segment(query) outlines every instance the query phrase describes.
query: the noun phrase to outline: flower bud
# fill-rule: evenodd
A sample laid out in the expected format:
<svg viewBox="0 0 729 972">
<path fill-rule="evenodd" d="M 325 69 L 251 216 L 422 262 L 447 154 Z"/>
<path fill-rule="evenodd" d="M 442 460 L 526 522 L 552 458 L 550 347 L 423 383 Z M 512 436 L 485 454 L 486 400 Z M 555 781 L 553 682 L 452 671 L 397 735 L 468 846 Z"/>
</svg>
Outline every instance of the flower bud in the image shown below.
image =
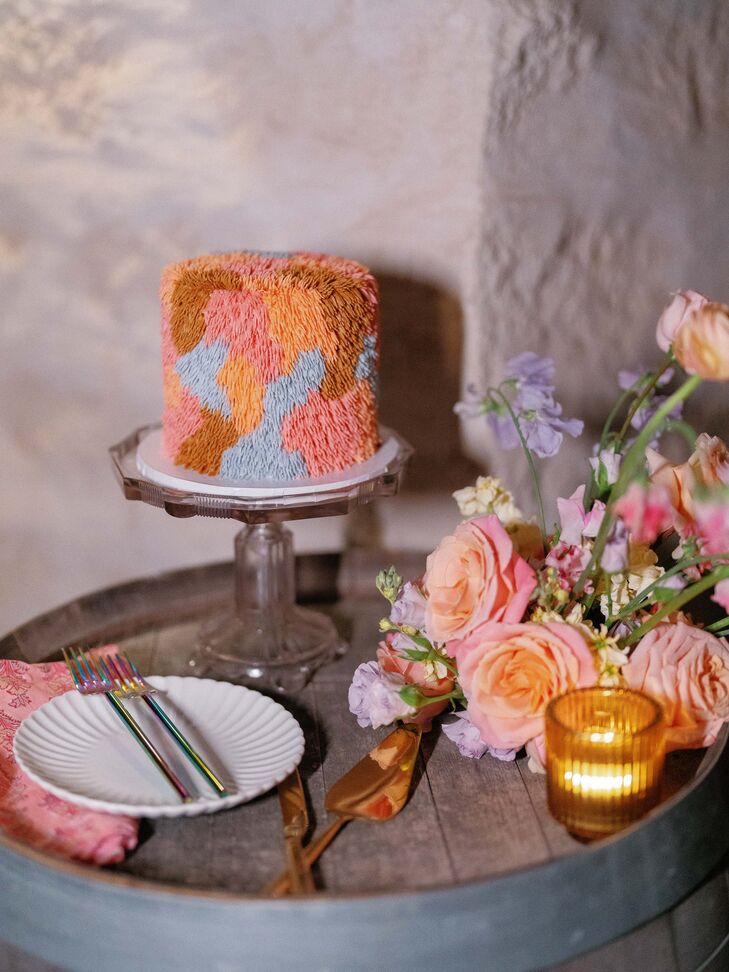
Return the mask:
<svg viewBox="0 0 729 972">
<path fill-rule="evenodd" d="M 708 303 L 692 314 L 680 328 L 676 336 L 673 347 L 676 358 L 686 372 L 711 381 L 721 381 L 729 379 L 729 306 L 716 303 Z"/>
</svg>

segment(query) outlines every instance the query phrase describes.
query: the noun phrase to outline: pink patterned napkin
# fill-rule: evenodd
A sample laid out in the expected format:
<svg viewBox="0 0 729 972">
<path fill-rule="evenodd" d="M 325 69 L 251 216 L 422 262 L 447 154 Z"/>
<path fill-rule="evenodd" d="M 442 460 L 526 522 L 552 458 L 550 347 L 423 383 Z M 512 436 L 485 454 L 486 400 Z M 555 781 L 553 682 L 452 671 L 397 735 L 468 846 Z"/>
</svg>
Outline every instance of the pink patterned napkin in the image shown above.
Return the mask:
<svg viewBox="0 0 729 972">
<path fill-rule="evenodd" d="M 74 805 L 47 792 L 29 779 L 15 762 L 12 749 L 14 735 L 23 719 L 45 702 L 72 689 L 73 684 L 64 663 L 30 664 L 14 660 L 0 659 L 0 829 L 41 849 L 100 865 L 122 861 L 126 850 L 132 850 L 137 844 L 138 824 L 136 819 L 94 811 Z"/>
</svg>

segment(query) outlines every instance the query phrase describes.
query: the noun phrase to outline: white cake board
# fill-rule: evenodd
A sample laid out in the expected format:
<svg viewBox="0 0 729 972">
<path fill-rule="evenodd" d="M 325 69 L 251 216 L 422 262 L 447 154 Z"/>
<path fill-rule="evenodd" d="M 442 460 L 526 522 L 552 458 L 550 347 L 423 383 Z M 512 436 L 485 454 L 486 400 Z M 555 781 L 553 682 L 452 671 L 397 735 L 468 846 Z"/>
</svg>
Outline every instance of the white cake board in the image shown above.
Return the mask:
<svg viewBox="0 0 729 972">
<path fill-rule="evenodd" d="M 244 499 L 263 499 L 277 497 L 290 497 L 294 499 L 302 495 L 343 489 L 374 478 L 383 473 L 398 454 L 400 444 L 391 430 L 381 427 L 380 432 L 382 447 L 369 459 L 340 471 L 315 478 L 279 481 L 267 480 L 249 480 L 245 481 L 207 476 L 177 465 L 162 455 L 162 433 L 160 428 L 153 429 L 139 442 L 136 459 L 139 473 L 159 485 L 183 491 Z"/>
</svg>

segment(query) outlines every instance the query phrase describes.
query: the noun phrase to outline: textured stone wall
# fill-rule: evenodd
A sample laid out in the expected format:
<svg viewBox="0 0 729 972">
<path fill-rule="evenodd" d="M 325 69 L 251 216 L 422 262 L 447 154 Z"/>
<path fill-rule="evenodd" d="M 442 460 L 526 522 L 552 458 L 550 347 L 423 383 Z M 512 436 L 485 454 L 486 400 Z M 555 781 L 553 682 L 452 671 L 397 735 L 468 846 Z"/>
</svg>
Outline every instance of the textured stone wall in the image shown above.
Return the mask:
<svg viewBox="0 0 729 972">
<path fill-rule="evenodd" d="M 586 419 L 585 435 L 542 466 L 547 495 L 570 489 L 614 398 L 616 372 L 628 363 L 655 361 L 654 324 L 670 290 L 689 288 L 729 301 L 729 57 L 729 5 L 718 0 L 588 0 L 575 4 L 526 0 L 499 6 L 501 45 L 492 83 L 485 142 L 479 292 L 467 330 L 466 376 L 480 384 L 497 379 L 502 361 L 517 351 L 532 349 L 554 356 L 566 414 Z M 528 492 L 521 456 L 494 456 L 480 427 L 471 425 L 465 430 L 470 453 L 522 483 L 522 496 Z M 688 417 L 717 433 L 727 434 L 726 392 L 717 386 L 702 389 Z"/>
<path fill-rule="evenodd" d="M 688 286 L 729 298 L 726 160 L 729 156 L 728 6 L 720 0 L 433 0 L 208 1 L 136 0 L 113 4 L 79 0 L 21 0 L 0 10 L 0 267 L 3 301 L 0 431 L 4 456 L 0 617 L 2 628 L 88 589 L 174 565 L 227 557 L 235 527 L 217 520 L 179 521 L 121 498 L 105 456 L 106 447 L 161 412 L 157 288 L 162 265 L 200 252 L 245 246 L 328 250 L 368 262 L 381 280 L 383 316 L 383 419 L 410 437 L 419 451 L 404 495 L 356 518 L 297 524 L 299 549 L 326 548 L 375 536 L 394 545 L 428 548 L 455 520 L 448 493 L 486 466 L 524 485 L 519 457 L 498 455 L 484 428 L 470 425 L 461 436 L 450 406 L 467 380 L 487 383 L 510 354 L 530 347 L 555 355 L 566 411 L 589 422 L 585 439 L 545 466 L 547 489 L 568 488 L 612 392 L 613 373 L 629 358 L 651 360 L 653 323 L 669 289 Z M 721 397 L 714 393 L 699 407 L 716 426 L 721 422 Z"/>
</svg>

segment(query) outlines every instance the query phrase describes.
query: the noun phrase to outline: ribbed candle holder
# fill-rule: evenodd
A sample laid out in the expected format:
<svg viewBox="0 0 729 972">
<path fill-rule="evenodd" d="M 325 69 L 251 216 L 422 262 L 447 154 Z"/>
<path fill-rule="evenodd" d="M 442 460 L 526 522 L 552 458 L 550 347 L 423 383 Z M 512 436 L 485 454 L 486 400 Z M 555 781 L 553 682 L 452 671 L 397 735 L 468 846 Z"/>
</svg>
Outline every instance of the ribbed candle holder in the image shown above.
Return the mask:
<svg viewBox="0 0 729 972">
<path fill-rule="evenodd" d="M 546 712 L 546 744 L 548 805 L 553 816 L 575 835 L 584 839 L 592 839 L 617 832 L 640 818 L 658 803 L 665 750 L 665 728 L 662 708 L 655 700 L 642 693 L 627 689 L 594 687 L 575 690 L 551 700 Z"/>
</svg>

